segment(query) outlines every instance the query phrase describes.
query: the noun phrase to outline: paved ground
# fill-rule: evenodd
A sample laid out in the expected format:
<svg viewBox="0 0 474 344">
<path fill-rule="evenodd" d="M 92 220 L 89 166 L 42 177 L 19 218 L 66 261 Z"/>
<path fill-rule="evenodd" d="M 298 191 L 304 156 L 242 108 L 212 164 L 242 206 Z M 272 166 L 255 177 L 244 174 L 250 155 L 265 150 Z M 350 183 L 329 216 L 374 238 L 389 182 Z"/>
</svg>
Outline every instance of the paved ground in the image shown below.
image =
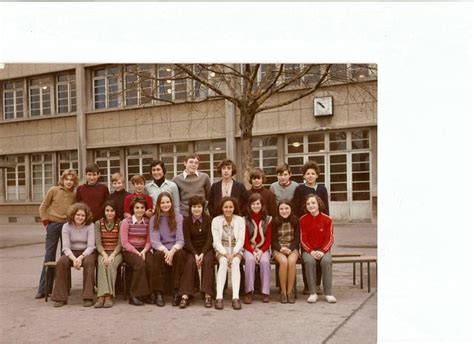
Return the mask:
<svg viewBox="0 0 474 344">
<path fill-rule="evenodd" d="M 52 308 L 53 303 L 33 299 L 38 281 L 43 254 L 44 231 L 41 226 L 35 225 L 30 227 L 17 225 L 13 226 L 0 226 L 0 289 L 0 337 L 2 343 L 41 343 L 45 342 L 90 343 L 170 342 L 211 343 L 219 342 L 300 343 L 377 343 L 377 298 L 375 274 L 372 270 L 372 291 L 368 294 L 366 285 L 364 290 L 352 285 L 352 266 L 343 264 L 334 265 L 333 291 L 338 300 L 337 304 L 329 304 L 321 299 L 315 304 L 305 303 L 305 296 L 300 293 L 295 305 L 283 305 L 277 302 L 278 290 L 273 286 L 271 304 L 262 304 L 258 299 L 251 305 L 244 305 L 240 312 L 231 309 L 229 291 L 225 294 L 225 310 L 205 309 L 200 300 L 191 304 L 187 310 L 172 307 L 169 301 L 163 309 L 150 304 L 142 307 L 131 306 L 119 296 L 112 309 L 83 308 L 81 295 L 82 281 L 81 273 L 74 270 L 72 290 L 68 305 L 60 309 Z M 377 254 L 376 226 L 364 224 L 338 224 L 335 228 L 335 246 L 332 252 L 357 251 L 373 255 Z M 302 284 L 301 278 L 297 283 L 301 290 Z"/>
</svg>

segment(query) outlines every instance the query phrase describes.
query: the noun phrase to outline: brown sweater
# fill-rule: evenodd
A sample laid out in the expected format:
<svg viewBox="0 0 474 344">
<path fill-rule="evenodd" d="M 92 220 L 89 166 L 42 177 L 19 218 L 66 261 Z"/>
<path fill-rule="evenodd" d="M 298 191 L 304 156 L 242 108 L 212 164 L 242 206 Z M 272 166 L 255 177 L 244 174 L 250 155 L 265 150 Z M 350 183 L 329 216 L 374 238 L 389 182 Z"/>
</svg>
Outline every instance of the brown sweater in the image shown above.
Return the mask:
<svg viewBox="0 0 474 344">
<path fill-rule="evenodd" d="M 51 222 L 66 222 L 67 215 L 67 211 L 68 207 L 76 202 L 76 193 L 65 188 L 61 186 L 52 186 L 48 191 L 39 208 L 39 213 L 42 221 L 47 220 Z"/>
</svg>

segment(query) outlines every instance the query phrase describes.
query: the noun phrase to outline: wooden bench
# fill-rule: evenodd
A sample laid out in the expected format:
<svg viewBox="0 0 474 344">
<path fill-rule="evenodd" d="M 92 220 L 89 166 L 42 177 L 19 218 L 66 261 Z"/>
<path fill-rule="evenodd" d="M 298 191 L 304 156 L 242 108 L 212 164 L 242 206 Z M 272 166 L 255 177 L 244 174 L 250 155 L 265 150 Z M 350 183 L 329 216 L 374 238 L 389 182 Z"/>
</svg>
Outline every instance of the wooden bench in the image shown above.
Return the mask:
<svg viewBox="0 0 474 344">
<path fill-rule="evenodd" d="M 57 262 L 55 261 L 49 261 L 51 262 L 46 262 L 44 263 L 45 271 L 45 302 L 49 301 L 48 300 L 48 291 L 50 287 L 49 284 L 48 276 L 50 269 L 54 276 L 53 279 L 53 287 L 54 285 L 54 281 L 56 270 Z M 71 274 L 69 274 L 69 282 L 68 286 L 70 290 L 71 287 Z"/>
<path fill-rule="evenodd" d="M 353 284 L 355 284 L 356 269 L 355 266 L 358 262 L 360 265 L 360 288 L 363 289 L 363 263 L 367 263 L 367 278 L 368 292 L 370 293 L 371 288 L 370 283 L 370 264 L 375 262 L 375 267 L 377 270 L 377 257 L 373 256 L 368 256 L 363 255 L 359 256 L 333 256 L 332 263 L 335 264 L 353 263 Z"/>
</svg>

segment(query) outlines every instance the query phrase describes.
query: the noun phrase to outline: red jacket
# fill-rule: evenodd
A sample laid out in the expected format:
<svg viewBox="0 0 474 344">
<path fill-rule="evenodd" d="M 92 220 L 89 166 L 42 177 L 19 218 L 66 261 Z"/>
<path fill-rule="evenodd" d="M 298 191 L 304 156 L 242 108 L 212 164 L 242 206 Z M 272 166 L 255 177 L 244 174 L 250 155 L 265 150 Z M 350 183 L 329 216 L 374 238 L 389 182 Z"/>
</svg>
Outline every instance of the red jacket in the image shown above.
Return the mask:
<svg viewBox="0 0 474 344">
<path fill-rule="evenodd" d="M 261 251 L 266 252 L 270 247 L 272 240 L 272 224 L 271 220 L 268 221 L 272 217 L 267 217 L 267 228 L 263 228 L 264 224 L 261 218 L 260 214 L 252 214 L 252 218 L 251 222 L 247 217 L 246 220 L 246 231 L 245 236 L 244 249 L 252 253 L 255 251 L 255 248 L 260 248 Z M 252 238 L 250 238 L 250 232 L 252 232 Z M 249 227 L 253 227 L 251 231 Z"/>
<path fill-rule="evenodd" d="M 300 218 L 300 223 L 301 243 L 303 250 L 309 253 L 315 250 L 325 253 L 329 251 L 334 243 L 333 228 L 333 221 L 329 216 L 323 213 L 319 213 L 316 217 L 308 213 Z"/>
</svg>

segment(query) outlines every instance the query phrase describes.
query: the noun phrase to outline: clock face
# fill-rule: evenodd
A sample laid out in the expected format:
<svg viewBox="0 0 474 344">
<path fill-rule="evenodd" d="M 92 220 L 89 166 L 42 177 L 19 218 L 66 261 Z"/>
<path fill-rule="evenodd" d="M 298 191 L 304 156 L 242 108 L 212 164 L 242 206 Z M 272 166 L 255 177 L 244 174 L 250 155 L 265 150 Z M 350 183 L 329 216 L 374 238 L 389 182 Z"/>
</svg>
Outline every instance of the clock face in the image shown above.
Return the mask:
<svg viewBox="0 0 474 344">
<path fill-rule="evenodd" d="M 331 115 L 333 114 L 332 103 L 332 98 L 333 97 L 330 96 L 326 97 L 318 97 L 314 99 L 314 116 L 322 116 Z"/>
</svg>

